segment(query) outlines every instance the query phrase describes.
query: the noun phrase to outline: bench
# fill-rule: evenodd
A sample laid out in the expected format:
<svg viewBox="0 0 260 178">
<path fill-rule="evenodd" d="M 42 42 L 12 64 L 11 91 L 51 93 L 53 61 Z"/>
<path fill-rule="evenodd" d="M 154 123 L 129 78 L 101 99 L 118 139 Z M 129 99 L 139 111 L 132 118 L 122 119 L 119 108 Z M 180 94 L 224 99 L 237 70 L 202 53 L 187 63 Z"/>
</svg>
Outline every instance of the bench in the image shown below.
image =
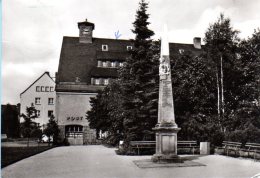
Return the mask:
<svg viewBox="0 0 260 178">
<path fill-rule="evenodd" d="M 154 141 L 130 141 L 130 146 L 134 149 L 136 148 L 138 152 L 138 156 L 140 152 L 140 149 L 148 149 L 146 148 L 151 149 L 155 149 L 156 145 L 156 142 Z"/>
<path fill-rule="evenodd" d="M 248 158 L 250 155 L 250 153 L 253 153 L 253 158 L 256 159 L 256 154 L 259 153 L 260 153 L 260 143 L 246 143 L 245 148 L 247 149 L 243 149 L 243 151 L 248 152 Z"/>
<path fill-rule="evenodd" d="M 198 144 L 197 146 L 197 141 L 178 141 L 177 143 L 178 147 L 176 148 L 184 148 L 182 149 L 189 148 L 190 149 L 190 153 L 191 152 L 194 154 L 196 148 L 199 148 Z"/>
<path fill-rule="evenodd" d="M 139 156 L 140 150 L 141 149 L 155 149 L 156 145 L 156 141 L 130 141 L 130 145 L 132 149 L 137 149 L 138 153 Z M 177 148 L 188 148 L 192 149 L 190 150 L 194 155 L 195 148 L 198 148 L 197 143 L 197 141 L 178 141 L 177 144 L 178 145 Z"/>
<path fill-rule="evenodd" d="M 241 148 L 242 143 L 238 142 L 223 141 L 222 146 L 223 144 L 222 148 L 224 149 L 224 153 L 228 156 L 230 154 L 228 153 L 233 151 L 235 154 L 235 155 L 239 155 L 239 152 Z"/>
</svg>

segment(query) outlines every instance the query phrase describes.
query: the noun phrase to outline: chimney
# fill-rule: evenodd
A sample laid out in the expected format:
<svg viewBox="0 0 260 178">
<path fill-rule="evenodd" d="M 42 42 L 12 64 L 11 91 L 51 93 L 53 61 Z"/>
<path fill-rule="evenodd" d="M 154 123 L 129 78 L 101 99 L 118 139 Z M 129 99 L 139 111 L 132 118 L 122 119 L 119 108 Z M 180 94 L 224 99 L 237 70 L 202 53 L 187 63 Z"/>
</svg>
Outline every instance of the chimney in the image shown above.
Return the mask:
<svg viewBox="0 0 260 178">
<path fill-rule="evenodd" d="M 194 37 L 193 40 L 194 48 L 199 49 L 201 49 L 201 38 L 199 37 Z"/>
</svg>

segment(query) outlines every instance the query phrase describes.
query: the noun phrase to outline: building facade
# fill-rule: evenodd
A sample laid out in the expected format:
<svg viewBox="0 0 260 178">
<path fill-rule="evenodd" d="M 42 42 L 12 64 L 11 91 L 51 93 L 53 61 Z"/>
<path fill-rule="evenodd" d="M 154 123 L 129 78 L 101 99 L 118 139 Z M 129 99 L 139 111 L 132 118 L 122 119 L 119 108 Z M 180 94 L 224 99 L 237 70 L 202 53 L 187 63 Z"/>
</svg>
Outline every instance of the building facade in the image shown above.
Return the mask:
<svg viewBox="0 0 260 178">
<path fill-rule="evenodd" d="M 56 98 L 55 87 L 55 82 L 51 77 L 49 73 L 50 72 L 45 72 L 34 82 L 24 91 L 20 94 L 20 114 L 26 114 L 26 108 L 31 106 L 33 105 L 37 111 L 37 116 L 38 116 L 35 121 L 36 122 L 40 125 L 43 130 L 46 125 L 51 115 L 55 115 L 55 102 Z M 20 118 L 20 122 L 23 122 L 23 118 Z"/>
<path fill-rule="evenodd" d="M 61 131 L 62 137 L 67 138 L 71 144 L 90 144 L 95 142 L 96 138 L 96 131 L 89 128 L 89 124 L 86 118 L 86 112 L 91 109 L 90 103 L 89 102 L 91 97 L 95 97 L 98 90 L 102 90 L 112 80 L 118 77 L 118 68 L 123 65 L 123 63 L 130 54 L 129 51 L 133 49 L 133 42 L 130 40 L 95 38 L 93 36 L 93 30 L 95 29 L 95 25 L 87 21 L 78 23 L 79 37 L 63 37 L 58 70 L 56 74 L 56 117 Z M 194 44 L 186 44 L 170 43 L 170 55 L 171 59 L 187 50 L 191 51 L 195 56 L 201 53 L 201 49 L 200 38 L 194 38 Z"/>
</svg>

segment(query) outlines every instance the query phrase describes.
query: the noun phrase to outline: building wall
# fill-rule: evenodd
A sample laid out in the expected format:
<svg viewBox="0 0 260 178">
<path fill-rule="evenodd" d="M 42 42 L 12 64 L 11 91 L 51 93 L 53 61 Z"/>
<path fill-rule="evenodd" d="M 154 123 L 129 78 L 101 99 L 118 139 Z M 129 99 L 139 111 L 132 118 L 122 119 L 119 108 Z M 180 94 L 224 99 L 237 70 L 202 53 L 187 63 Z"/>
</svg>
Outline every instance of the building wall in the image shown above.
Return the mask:
<svg viewBox="0 0 260 178">
<path fill-rule="evenodd" d="M 96 134 L 95 130 L 89 128 L 89 123 L 86 118 L 86 112 L 91 109 L 90 103 L 89 102 L 91 97 L 95 97 L 97 93 L 87 93 L 57 92 L 56 95 L 56 117 L 58 121 L 59 128 L 61 129 L 61 135 L 64 139 L 65 137 L 65 127 L 69 125 L 78 125 L 83 126 L 83 144 L 93 143 L 95 139 Z"/>
<path fill-rule="evenodd" d="M 38 80 L 23 93 L 20 96 L 21 108 L 20 112 L 22 113 L 20 114 L 26 114 L 26 107 L 30 107 L 33 103 L 36 109 L 40 111 L 40 115 L 35 121 L 41 125 L 39 126 L 42 126 L 47 123 L 49 119 L 48 115 L 48 111 L 53 111 L 54 116 L 55 114 L 55 105 L 56 95 L 54 90 L 55 88 L 55 82 L 49 77 L 47 73 L 46 73 Z M 44 91 L 38 91 L 37 93 L 36 88 L 38 86 L 44 86 Z M 50 87 L 53 87 L 53 91 L 50 91 L 49 92 L 45 91 L 45 90 L 46 85 L 50 89 Z M 35 104 L 35 97 L 40 98 L 40 104 Z M 49 104 L 48 102 L 48 98 L 53 98 L 53 104 Z M 21 118 L 20 121 L 23 122 L 23 118 Z"/>
</svg>

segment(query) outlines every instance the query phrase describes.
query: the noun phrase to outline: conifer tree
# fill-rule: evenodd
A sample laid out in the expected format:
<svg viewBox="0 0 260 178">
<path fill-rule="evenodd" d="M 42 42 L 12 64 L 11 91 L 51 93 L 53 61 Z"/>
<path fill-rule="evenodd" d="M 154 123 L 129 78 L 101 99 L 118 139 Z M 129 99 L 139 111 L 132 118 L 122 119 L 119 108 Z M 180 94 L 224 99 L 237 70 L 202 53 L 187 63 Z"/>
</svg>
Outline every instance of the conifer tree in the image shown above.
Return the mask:
<svg viewBox="0 0 260 178">
<path fill-rule="evenodd" d="M 155 44 L 153 45 L 151 37 L 154 35 L 154 32 L 148 28 L 149 22 L 148 23 L 149 14 L 147 14 L 148 3 L 143 0 L 139 3 L 139 8 L 136 13 L 136 18 L 134 22 L 133 21 L 134 28 L 132 31 L 135 35 L 135 39 L 133 40 L 134 46 L 133 50 L 131 52 L 131 57 L 128 58 L 121 69 L 119 77 L 122 85 L 122 93 L 124 116 L 124 134 L 126 143 L 131 140 L 138 140 L 147 139 L 143 136 L 151 134 L 152 127 L 154 127 L 156 123 L 157 117 L 154 117 L 155 112 L 157 115 L 157 103 L 158 93 L 155 91 L 159 89 L 158 88 L 156 81 L 158 81 L 158 60 L 155 56 L 156 52 L 158 53 L 158 48 Z"/>
</svg>

